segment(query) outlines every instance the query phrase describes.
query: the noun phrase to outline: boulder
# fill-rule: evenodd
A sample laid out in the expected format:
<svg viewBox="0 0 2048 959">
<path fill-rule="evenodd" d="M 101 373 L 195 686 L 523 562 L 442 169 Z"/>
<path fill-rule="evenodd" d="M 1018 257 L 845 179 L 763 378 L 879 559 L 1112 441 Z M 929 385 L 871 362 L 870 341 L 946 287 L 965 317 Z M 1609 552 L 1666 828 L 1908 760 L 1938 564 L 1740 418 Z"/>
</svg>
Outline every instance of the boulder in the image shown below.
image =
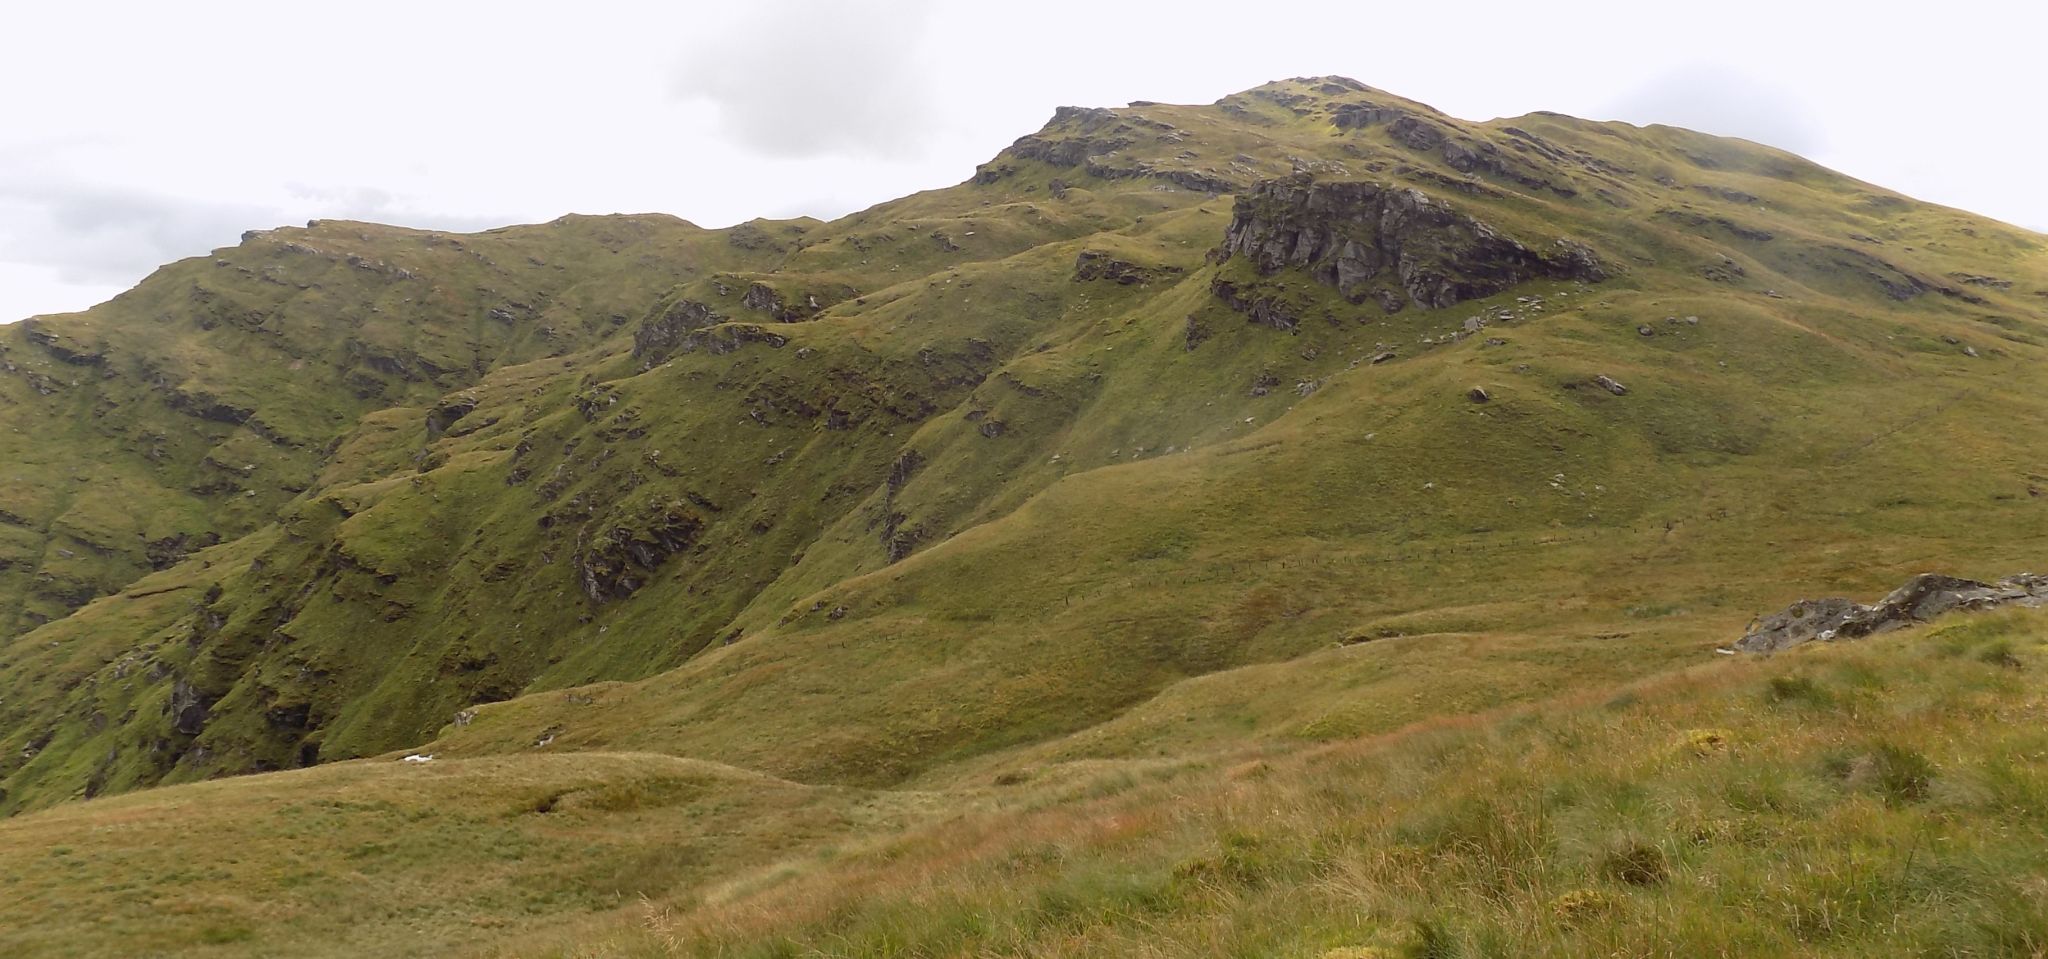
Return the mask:
<svg viewBox="0 0 2048 959">
<path fill-rule="evenodd" d="M 1772 652 L 1809 642 L 1856 638 L 1923 623 L 1957 610 L 1981 610 L 2004 606 L 2038 607 L 2048 603 L 2048 577 L 2023 573 L 1990 583 L 1930 573 L 1917 575 L 1873 605 L 1863 605 L 1841 597 L 1802 601 L 1772 615 L 1754 620 L 1732 649 L 1745 652 Z"/>
</svg>

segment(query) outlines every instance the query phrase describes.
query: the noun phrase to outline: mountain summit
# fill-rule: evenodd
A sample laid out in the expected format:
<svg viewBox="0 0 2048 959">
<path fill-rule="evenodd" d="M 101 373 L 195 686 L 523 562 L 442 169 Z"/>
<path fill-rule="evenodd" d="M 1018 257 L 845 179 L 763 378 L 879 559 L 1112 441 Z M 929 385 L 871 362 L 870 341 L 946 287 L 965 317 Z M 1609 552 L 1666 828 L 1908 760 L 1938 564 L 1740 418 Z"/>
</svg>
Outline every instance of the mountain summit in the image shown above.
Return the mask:
<svg viewBox="0 0 2048 959">
<path fill-rule="evenodd" d="M 248 233 L 237 246 L 167 266 L 106 305 L 0 329 L 0 625 L 0 812 L 149 787 L 419 751 L 440 764 L 623 760 L 719 764 L 704 790 L 864 789 L 899 797 L 1032 779 L 1066 782 L 1103 763 L 1139 770 L 1391 732 L 1417 722 L 1619 684 L 1700 660 L 1757 612 L 1822 588 L 1867 593 L 1929 568 L 1990 575 L 2027 566 L 2048 528 L 2039 451 L 2048 447 L 2048 237 L 1913 200 L 1748 141 L 1547 114 L 1469 123 L 1341 77 L 1279 81 L 1202 106 L 1065 107 L 957 184 L 833 220 L 759 220 L 716 231 L 664 216 L 575 217 L 466 235 L 333 221 Z"/>
</svg>

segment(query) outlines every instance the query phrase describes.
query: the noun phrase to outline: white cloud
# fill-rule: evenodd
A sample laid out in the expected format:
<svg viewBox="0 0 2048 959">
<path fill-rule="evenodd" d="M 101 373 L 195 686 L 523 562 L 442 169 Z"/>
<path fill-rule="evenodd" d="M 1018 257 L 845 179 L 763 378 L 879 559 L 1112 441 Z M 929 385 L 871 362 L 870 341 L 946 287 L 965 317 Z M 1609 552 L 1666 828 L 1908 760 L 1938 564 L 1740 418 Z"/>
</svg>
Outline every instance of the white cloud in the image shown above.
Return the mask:
<svg viewBox="0 0 2048 959">
<path fill-rule="evenodd" d="M 135 278 L 127 277 L 117 283 L 92 283 L 65 279 L 57 268 L 0 261 L 0 323 L 9 323 L 41 313 L 65 312 L 79 309 L 110 298 L 128 287 Z"/>
<path fill-rule="evenodd" d="M 260 206 L 214 203 L 120 188 L 109 188 L 60 180 L 13 177 L 0 183 L 0 262 L 49 268 L 61 282 L 94 285 L 129 282 L 164 262 L 237 242 L 238 234 L 254 225 L 274 225 L 277 212 Z"/>
<path fill-rule="evenodd" d="M 1658 124 L 1684 127 L 1706 133 L 1741 138 L 1809 156 L 1825 147 L 1825 125 L 1797 92 L 1753 77 L 1733 68 L 1697 62 L 1647 80 L 1612 103 L 1603 118 L 1622 119 L 1639 125 Z"/>
<path fill-rule="evenodd" d="M 915 156 L 933 130 L 936 104 L 932 89 L 946 81 L 923 51 L 930 21 L 930 3 L 863 0 L 823 3 L 794 0 L 759 0 L 748 5 L 745 17 L 729 28 L 698 33 L 683 54 L 673 90 L 680 97 L 705 101 L 715 106 L 720 126 L 742 146 L 780 157 L 817 157 L 850 151 L 886 157 Z"/>
</svg>

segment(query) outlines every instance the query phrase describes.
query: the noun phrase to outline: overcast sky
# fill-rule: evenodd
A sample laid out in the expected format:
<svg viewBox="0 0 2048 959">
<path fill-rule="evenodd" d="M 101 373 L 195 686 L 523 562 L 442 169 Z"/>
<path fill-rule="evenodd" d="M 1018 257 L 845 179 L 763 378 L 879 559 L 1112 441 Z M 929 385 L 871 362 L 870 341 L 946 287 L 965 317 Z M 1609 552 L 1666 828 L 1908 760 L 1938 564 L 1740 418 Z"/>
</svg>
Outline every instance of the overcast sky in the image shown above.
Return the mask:
<svg viewBox="0 0 2048 959">
<path fill-rule="evenodd" d="M 1134 99 L 1203 103 L 1274 78 L 1339 73 L 1473 120 L 1548 109 L 1592 118 L 1676 124 L 1783 146 L 1870 182 L 2048 231 L 2048 136 L 2039 59 L 2048 35 L 2048 11 L 2026 1 L 1607 3 L 1136 2 L 1004 5 L 925 2 L 608 2 L 100 3 L 8 3 L 0 13 L 0 320 L 87 307 L 133 284 L 159 264 L 234 243 L 243 230 L 333 216 L 457 230 L 547 220 L 568 212 L 669 212 L 711 227 L 759 216 L 836 216 L 916 190 L 950 185 L 1064 104 L 1117 106 Z"/>
</svg>

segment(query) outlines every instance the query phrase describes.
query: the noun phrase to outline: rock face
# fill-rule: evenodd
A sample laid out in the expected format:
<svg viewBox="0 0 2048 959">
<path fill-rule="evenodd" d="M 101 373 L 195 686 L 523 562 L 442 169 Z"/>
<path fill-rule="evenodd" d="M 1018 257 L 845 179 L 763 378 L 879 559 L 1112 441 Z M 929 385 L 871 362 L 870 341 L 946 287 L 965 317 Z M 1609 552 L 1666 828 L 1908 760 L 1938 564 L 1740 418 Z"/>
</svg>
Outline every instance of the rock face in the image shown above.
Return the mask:
<svg viewBox="0 0 2048 959">
<path fill-rule="evenodd" d="M 2048 577 L 2023 573 L 1990 584 L 1938 574 L 1919 574 L 1872 606 L 1841 598 L 1801 601 L 1778 613 L 1753 622 L 1746 635 L 1732 647 L 1743 652 L 1771 652 L 1810 642 L 1862 637 L 1928 621 L 1955 610 L 1981 610 L 2010 605 L 2032 608 L 2048 604 Z"/>
<path fill-rule="evenodd" d="M 1018 139 L 1002 156 L 976 169 L 975 183 L 992 184 L 1019 173 L 1016 161 L 1038 161 L 1057 168 L 1081 168 L 1087 175 L 1106 180 L 1153 178 L 1190 191 L 1213 193 L 1234 192 L 1244 184 L 1223 171 L 1148 161 L 1122 152 L 1141 143 L 1180 143 L 1186 134 L 1171 125 L 1134 112 L 1121 113 L 1101 108 L 1060 107 L 1047 127 L 1038 133 Z M 1056 179 L 1052 192 L 1055 198 L 1062 197 L 1068 184 Z"/>
<path fill-rule="evenodd" d="M 577 552 L 576 561 L 580 584 L 589 601 L 596 603 L 625 598 L 646 584 L 669 557 L 693 547 L 706 523 L 695 511 L 676 505 L 669 505 L 650 514 L 640 524 L 612 526 L 597 533 Z"/>
<path fill-rule="evenodd" d="M 478 399 L 474 394 L 465 392 L 444 399 L 428 412 L 425 423 L 427 440 L 431 442 L 446 433 L 450 427 L 476 409 L 478 405 Z"/>
<path fill-rule="evenodd" d="M 1333 125 L 1341 130 L 1357 129 L 1398 120 L 1407 116 L 1408 112 L 1395 107 L 1369 103 L 1345 103 L 1333 108 L 1331 119 Z"/>
<path fill-rule="evenodd" d="M 1540 278 L 1599 281 L 1610 273 L 1587 246 L 1561 238 L 1538 250 L 1420 190 L 1366 181 L 1317 181 L 1303 174 L 1260 182 L 1238 198 L 1221 252 L 1223 257 L 1243 255 L 1264 276 L 1297 266 L 1355 303 L 1394 287 L 1419 307 L 1438 308 L 1497 293 L 1522 282 Z"/>
<path fill-rule="evenodd" d="M 1103 155 L 1130 145 L 1135 141 L 1125 134 L 1129 129 L 1112 110 L 1098 108 L 1064 106 L 1058 108 L 1049 129 L 1059 127 L 1067 136 L 1041 134 L 1022 137 L 1012 145 L 1010 152 L 1019 159 L 1036 159 L 1058 167 L 1079 167 L 1088 157 Z"/>
<path fill-rule="evenodd" d="M 635 333 L 632 356 L 648 367 L 664 362 L 679 348 L 687 335 L 697 330 L 723 322 L 727 318 L 711 310 L 709 305 L 691 299 L 679 299 L 658 313 L 647 318 Z"/>
<path fill-rule="evenodd" d="M 1244 287 L 1219 277 L 1212 281 L 1211 288 L 1213 295 L 1234 311 L 1243 314 L 1252 322 L 1286 332 L 1297 331 L 1299 321 L 1294 309 L 1284 298 L 1250 284 Z"/>
<path fill-rule="evenodd" d="M 180 680 L 173 684 L 171 695 L 166 707 L 173 729 L 180 734 L 191 736 L 201 733 L 209 719 L 212 699 L 184 681 Z"/>
<path fill-rule="evenodd" d="M 781 292 L 765 283 L 756 282 L 749 287 L 743 297 L 742 304 L 749 309 L 768 312 L 779 322 L 794 323 L 806 321 L 816 316 L 826 305 L 816 293 L 799 293 L 794 302 L 788 301 Z M 945 240 L 944 245 L 951 251 L 958 251 L 958 247 Z M 935 238 L 943 238 L 943 234 L 934 234 Z"/>
<path fill-rule="evenodd" d="M 676 352 L 686 354 L 693 353 L 701 349 L 713 355 L 725 355 L 736 351 L 748 343 L 763 343 L 778 350 L 789 342 L 788 338 L 751 324 L 728 323 L 686 334 L 675 348 Z"/>
</svg>

